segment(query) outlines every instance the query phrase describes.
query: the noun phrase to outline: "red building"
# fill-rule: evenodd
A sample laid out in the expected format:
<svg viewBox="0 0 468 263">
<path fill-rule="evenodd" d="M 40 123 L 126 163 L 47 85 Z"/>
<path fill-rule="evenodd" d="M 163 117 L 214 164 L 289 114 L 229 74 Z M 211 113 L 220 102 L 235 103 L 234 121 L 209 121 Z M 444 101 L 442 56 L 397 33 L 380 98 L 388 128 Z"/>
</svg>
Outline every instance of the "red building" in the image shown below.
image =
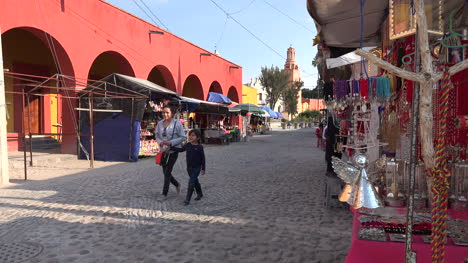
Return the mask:
<svg viewBox="0 0 468 263">
<path fill-rule="evenodd" d="M 301 112 L 308 111 L 306 110 L 313 111 L 318 111 L 326 108 L 324 104 L 322 99 L 310 99 L 302 98 L 302 107 Z"/>
<path fill-rule="evenodd" d="M 235 102 L 242 103 L 242 68 L 235 64 L 109 4 L 99 0 L 82 0 L 78 1 L 56 0 L 17 0 L 15 1 L 2 1 L 0 12 L 0 25 L 3 48 L 3 60 L 5 71 L 50 77 L 57 72 L 80 79 L 92 79 L 97 80 L 112 73 L 119 73 L 149 80 L 185 96 L 206 100 L 210 90 L 226 95 Z M 61 91 L 51 89 L 43 90 L 43 96 L 31 97 L 29 115 L 23 110 L 26 106 L 21 96 L 13 93 L 22 91 L 24 87 L 19 81 L 6 77 L 5 83 L 8 115 L 9 152 L 18 150 L 18 136 L 26 130 L 23 119 L 31 117 L 31 133 L 52 133 L 61 132 L 70 134 L 75 132 L 76 113 Z M 76 153 L 76 138 L 72 136 L 63 136 L 62 153 Z"/>
</svg>

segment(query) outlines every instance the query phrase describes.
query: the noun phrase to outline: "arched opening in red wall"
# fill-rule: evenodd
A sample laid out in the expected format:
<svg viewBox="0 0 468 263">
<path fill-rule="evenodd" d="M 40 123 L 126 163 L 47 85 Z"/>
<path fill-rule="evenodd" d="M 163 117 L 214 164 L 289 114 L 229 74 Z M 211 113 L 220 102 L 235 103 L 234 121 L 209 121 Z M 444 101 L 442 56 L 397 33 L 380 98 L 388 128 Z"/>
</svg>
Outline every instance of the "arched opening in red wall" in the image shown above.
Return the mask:
<svg viewBox="0 0 468 263">
<path fill-rule="evenodd" d="M 183 96 L 202 100 L 204 99 L 203 90 L 201 83 L 201 82 L 197 76 L 192 74 L 185 80 L 183 88 L 183 92 L 182 94 Z"/>
<path fill-rule="evenodd" d="M 69 76 L 74 77 L 74 72 L 72 64 L 68 55 L 63 47 L 56 39 L 46 32 L 36 28 L 26 27 L 20 27 L 11 29 L 2 34 L 3 56 L 4 68 L 13 73 L 19 73 L 31 75 L 32 76 L 23 78 L 41 82 L 45 79 L 31 77 L 36 76 L 50 77 L 57 73 L 59 73 Z M 6 101 L 8 114 L 7 129 L 9 133 L 53 133 L 57 133 L 61 132 L 62 120 L 69 119 L 67 115 L 64 118 L 62 114 L 69 114 L 70 110 L 68 106 L 62 102 L 61 95 L 67 95 L 54 88 L 43 88 L 35 89 L 29 97 L 29 107 L 26 97 L 19 94 L 14 94 L 10 92 L 26 92 L 30 91 L 35 87 L 27 86 L 26 82 L 17 78 L 7 77 L 5 79 Z M 54 81 L 48 81 L 45 85 L 53 87 L 57 85 Z M 74 86 L 73 83 L 68 83 L 62 82 L 58 85 Z M 15 142 L 11 149 L 18 148 L 18 142 Z"/>
<path fill-rule="evenodd" d="M 214 92 L 218 93 L 223 94 L 221 85 L 217 81 L 213 81 L 210 86 L 209 92 Z M 210 94 L 207 94 L 207 100 L 209 95 Z"/>
<path fill-rule="evenodd" d="M 94 61 L 89 71 L 88 79 L 93 80 L 99 80 L 113 73 L 118 73 L 134 77 L 135 75 L 133 70 L 130 64 L 126 58 L 119 53 L 114 51 L 107 51 L 100 54 Z"/>
<path fill-rule="evenodd" d="M 176 92 L 176 88 L 173 76 L 172 75 L 168 68 L 162 65 L 157 65 L 159 66 L 154 67 L 149 74 L 147 79 L 152 82 L 157 84 L 161 86 Z"/>
<path fill-rule="evenodd" d="M 210 86 L 209 92 L 214 92 L 218 93 L 223 94 L 222 88 L 220 84 L 218 83 L 220 82 L 214 81 L 213 81 Z"/>
<path fill-rule="evenodd" d="M 230 99 L 234 102 L 238 103 L 240 102 L 239 99 L 238 93 L 235 87 L 233 86 L 231 86 L 228 91 L 228 93 L 227 97 Z"/>
</svg>

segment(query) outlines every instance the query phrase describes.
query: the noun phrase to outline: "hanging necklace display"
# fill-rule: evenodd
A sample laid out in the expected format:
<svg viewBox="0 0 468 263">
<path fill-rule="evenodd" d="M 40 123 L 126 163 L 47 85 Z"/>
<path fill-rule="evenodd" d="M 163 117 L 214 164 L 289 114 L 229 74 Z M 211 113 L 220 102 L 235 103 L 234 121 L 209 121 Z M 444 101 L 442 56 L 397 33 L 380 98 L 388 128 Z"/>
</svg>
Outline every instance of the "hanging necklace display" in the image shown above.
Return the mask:
<svg viewBox="0 0 468 263">
<path fill-rule="evenodd" d="M 396 110 L 397 110 L 396 103 L 397 97 L 392 97 L 389 101 L 384 111 L 383 116 L 384 121 L 382 127 L 382 139 L 388 144 L 383 148 L 384 152 L 390 157 L 395 157 L 396 151 L 399 147 L 400 139 L 400 127 Z"/>
<path fill-rule="evenodd" d="M 419 208 L 420 209 L 427 208 L 428 197 L 427 190 L 427 179 L 426 172 L 424 163 L 421 162 L 417 164 L 416 169 L 415 180 L 415 184 L 414 207 L 418 209 Z"/>
<path fill-rule="evenodd" d="M 372 111 L 377 110 L 378 104 L 376 103 L 371 103 L 371 107 L 369 107 L 369 102 L 361 100 L 361 97 L 356 97 L 353 102 L 354 107 L 351 113 L 351 123 L 350 136 L 347 145 L 343 146 L 343 147 L 359 151 L 361 151 L 376 147 L 384 146 L 387 143 L 382 143 L 378 141 L 377 137 L 378 133 L 378 121 L 373 119 Z M 371 126 L 371 121 L 372 123 L 372 129 Z"/>
<path fill-rule="evenodd" d="M 461 211 L 468 211 L 468 164 L 464 162 L 456 163 L 452 166 L 452 176 L 451 180 L 450 199 L 451 207 L 456 210 Z"/>
<path fill-rule="evenodd" d="M 405 206 L 406 200 L 403 191 L 403 186 L 400 179 L 401 176 L 399 171 L 400 169 L 400 163 L 394 159 L 390 159 L 386 164 L 385 171 L 385 181 L 386 189 L 385 204 L 391 206 L 396 206 L 398 207 Z"/>
</svg>

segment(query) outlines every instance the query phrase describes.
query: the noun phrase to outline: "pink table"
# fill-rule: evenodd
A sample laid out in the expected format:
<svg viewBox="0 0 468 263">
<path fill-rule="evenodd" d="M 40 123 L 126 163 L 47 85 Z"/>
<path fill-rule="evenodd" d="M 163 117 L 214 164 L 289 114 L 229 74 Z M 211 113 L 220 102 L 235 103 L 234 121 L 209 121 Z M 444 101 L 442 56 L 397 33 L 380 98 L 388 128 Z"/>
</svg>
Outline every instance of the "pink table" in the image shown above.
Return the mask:
<svg viewBox="0 0 468 263">
<path fill-rule="evenodd" d="M 393 242 L 389 241 L 385 242 L 362 240 L 358 240 L 358 233 L 360 226 L 360 222 L 358 219 L 361 214 L 354 210 L 352 240 L 351 246 L 345 262 L 348 263 L 389 263 L 404 262 L 405 252 L 405 243 L 401 242 Z M 445 263 L 463 263 L 464 259 L 468 257 L 468 246 L 455 246 L 450 238 L 445 247 L 446 258 Z M 413 235 L 413 248 L 417 253 L 417 263 L 431 263 L 431 251 L 430 244 L 424 243 L 420 235 Z M 468 220 L 468 212 L 459 212 L 450 210 L 449 215 L 453 218 L 463 219 Z M 403 214 L 404 209 L 400 210 Z"/>
</svg>

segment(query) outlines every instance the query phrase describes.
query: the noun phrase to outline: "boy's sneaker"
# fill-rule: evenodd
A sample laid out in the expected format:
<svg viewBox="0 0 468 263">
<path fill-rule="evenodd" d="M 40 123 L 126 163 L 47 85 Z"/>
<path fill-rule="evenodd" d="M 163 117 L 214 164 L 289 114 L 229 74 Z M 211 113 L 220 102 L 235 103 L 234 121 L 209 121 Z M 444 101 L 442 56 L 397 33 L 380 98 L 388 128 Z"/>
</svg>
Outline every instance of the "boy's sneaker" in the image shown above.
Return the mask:
<svg viewBox="0 0 468 263">
<path fill-rule="evenodd" d="M 202 199 L 201 198 L 204 196 L 202 194 L 201 196 L 197 196 L 194 200 L 198 201 Z"/>
<path fill-rule="evenodd" d="M 186 200 L 184 201 L 184 205 L 189 205 L 190 202 Z"/>
</svg>

